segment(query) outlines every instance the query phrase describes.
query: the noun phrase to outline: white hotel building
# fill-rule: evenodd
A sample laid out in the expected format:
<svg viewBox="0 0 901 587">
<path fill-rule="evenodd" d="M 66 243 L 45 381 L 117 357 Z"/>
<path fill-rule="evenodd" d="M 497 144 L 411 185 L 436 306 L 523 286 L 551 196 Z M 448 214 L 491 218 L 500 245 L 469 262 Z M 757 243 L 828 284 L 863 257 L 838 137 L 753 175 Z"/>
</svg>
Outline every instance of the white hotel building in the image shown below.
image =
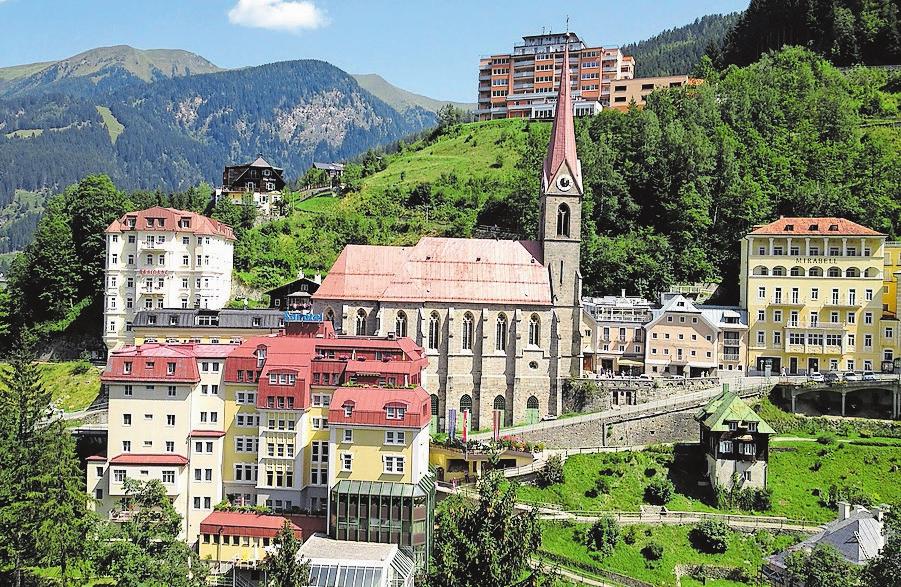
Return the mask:
<svg viewBox="0 0 901 587">
<path fill-rule="evenodd" d="M 107 245 L 105 284 L 104 341 L 110 351 L 133 342 L 131 327 L 136 312 L 143 309 L 186 308 L 221 309 L 230 299 L 234 234 L 231 227 L 196 213 L 161 207 L 128 213 L 112 223 L 105 232 Z"/>
</svg>

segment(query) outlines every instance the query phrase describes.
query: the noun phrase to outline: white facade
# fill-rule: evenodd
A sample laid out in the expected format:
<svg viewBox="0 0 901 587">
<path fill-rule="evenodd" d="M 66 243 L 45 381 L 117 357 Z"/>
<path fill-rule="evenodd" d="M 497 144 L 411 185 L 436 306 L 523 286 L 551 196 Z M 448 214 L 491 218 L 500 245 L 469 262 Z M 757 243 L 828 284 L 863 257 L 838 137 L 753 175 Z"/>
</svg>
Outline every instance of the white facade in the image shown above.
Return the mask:
<svg viewBox="0 0 901 587">
<path fill-rule="evenodd" d="M 193 308 L 221 309 L 230 300 L 233 257 L 233 235 L 229 227 L 194 213 L 162 208 L 151 209 L 126 215 L 112 224 L 106 233 L 107 250 L 105 264 L 104 341 L 110 350 L 133 342 L 131 327 L 136 312 L 142 309 Z"/>
</svg>

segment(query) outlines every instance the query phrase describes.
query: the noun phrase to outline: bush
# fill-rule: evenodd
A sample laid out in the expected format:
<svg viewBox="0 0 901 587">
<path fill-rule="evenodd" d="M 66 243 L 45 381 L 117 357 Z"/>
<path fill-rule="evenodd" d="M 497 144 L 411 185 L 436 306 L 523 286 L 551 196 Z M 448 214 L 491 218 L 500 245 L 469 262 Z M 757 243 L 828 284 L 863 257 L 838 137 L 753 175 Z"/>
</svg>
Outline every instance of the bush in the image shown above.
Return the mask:
<svg viewBox="0 0 901 587">
<path fill-rule="evenodd" d="M 663 547 L 659 544 L 655 542 L 650 542 L 641 549 L 641 553 L 647 561 L 657 561 L 661 559 L 663 555 Z"/>
<path fill-rule="evenodd" d="M 689 535 L 692 545 L 699 551 L 710 554 L 716 554 L 725 552 L 728 547 L 728 539 L 731 532 L 728 526 L 723 522 L 716 520 L 704 520 L 695 525 Z"/>
<path fill-rule="evenodd" d="M 612 553 L 619 539 L 620 529 L 616 520 L 609 516 L 605 516 L 594 522 L 585 537 L 586 545 L 603 556 L 607 556 Z"/>
<path fill-rule="evenodd" d="M 836 441 L 835 435 L 830 433 L 825 433 L 818 436 L 816 440 L 819 444 L 828 445 L 834 444 Z"/>
<path fill-rule="evenodd" d="M 839 501 L 844 501 L 854 505 L 861 505 L 865 507 L 869 507 L 873 505 L 873 499 L 867 495 L 858 487 L 853 485 L 840 484 L 832 484 L 829 489 L 826 497 L 824 503 L 827 507 L 836 508 Z"/>
<path fill-rule="evenodd" d="M 657 472 L 657 471 L 654 467 L 649 467 L 645 469 L 644 474 L 646 477 L 650 478 L 655 476 Z"/>
<path fill-rule="evenodd" d="M 536 475 L 536 483 L 541 487 L 545 487 L 556 484 L 563 484 L 565 479 L 563 459 L 560 455 L 554 454 L 549 457 L 545 465 Z"/>
<path fill-rule="evenodd" d="M 637 531 L 635 527 L 630 525 L 623 536 L 623 540 L 626 544 L 631 545 L 635 544 L 637 537 Z"/>
<path fill-rule="evenodd" d="M 656 505 L 664 505 L 671 500 L 675 492 L 675 488 L 672 482 L 668 478 L 658 477 L 651 481 L 645 489 L 644 497 L 646 502 Z"/>
<path fill-rule="evenodd" d="M 72 366 L 70 371 L 72 375 L 83 375 L 87 373 L 91 370 L 91 365 L 88 361 L 84 360 L 80 360 Z"/>
</svg>

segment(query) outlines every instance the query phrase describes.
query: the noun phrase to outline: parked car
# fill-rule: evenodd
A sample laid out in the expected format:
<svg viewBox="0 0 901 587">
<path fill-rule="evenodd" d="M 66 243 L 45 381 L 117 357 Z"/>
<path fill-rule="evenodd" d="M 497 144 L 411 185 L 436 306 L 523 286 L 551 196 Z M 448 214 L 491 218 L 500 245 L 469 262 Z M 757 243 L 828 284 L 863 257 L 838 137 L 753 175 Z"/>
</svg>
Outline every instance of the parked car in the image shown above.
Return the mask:
<svg viewBox="0 0 901 587">
<path fill-rule="evenodd" d="M 825 380 L 824 375 L 816 371 L 813 371 L 808 374 L 808 380 L 815 382 L 824 382 Z"/>
<path fill-rule="evenodd" d="M 557 420 L 558 416 L 554 414 L 547 414 L 542 417 L 542 421 L 550 421 Z"/>
<path fill-rule="evenodd" d="M 842 374 L 843 379 L 846 381 L 861 381 L 862 379 L 861 375 L 854 371 L 847 371 Z"/>
<path fill-rule="evenodd" d="M 874 371 L 868 370 L 867 370 L 863 372 L 862 376 L 862 380 L 865 381 L 873 381 L 877 380 L 877 377 Z"/>
<path fill-rule="evenodd" d="M 644 373 L 645 374 L 641 374 L 637 377 L 639 380 L 646 381 L 652 380 L 652 376 L 650 374 Z"/>
<path fill-rule="evenodd" d="M 829 383 L 838 383 L 842 381 L 842 376 L 840 372 L 831 371 L 824 374 L 824 382 Z"/>
</svg>

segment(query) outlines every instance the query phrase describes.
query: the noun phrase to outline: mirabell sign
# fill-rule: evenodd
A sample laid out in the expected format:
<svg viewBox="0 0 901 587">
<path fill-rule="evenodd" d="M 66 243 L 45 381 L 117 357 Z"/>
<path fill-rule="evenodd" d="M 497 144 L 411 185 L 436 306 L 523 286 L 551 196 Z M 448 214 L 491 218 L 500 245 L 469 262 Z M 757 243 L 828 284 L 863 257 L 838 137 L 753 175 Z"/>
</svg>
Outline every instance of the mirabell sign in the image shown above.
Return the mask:
<svg viewBox="0 0 901 587">
<path fill-rule="evenodd" d="M 837 259 L 833 257 L 796 257 L 795 263 L 805 263 L 821 265 L 824 264 L 837 264 Z"/>
<path fill-rule="evenodd" d="M 319 314 L 296 312 L 284 312 L 284 322 L 323 322 L 323 315 Z"/>
</svg>

